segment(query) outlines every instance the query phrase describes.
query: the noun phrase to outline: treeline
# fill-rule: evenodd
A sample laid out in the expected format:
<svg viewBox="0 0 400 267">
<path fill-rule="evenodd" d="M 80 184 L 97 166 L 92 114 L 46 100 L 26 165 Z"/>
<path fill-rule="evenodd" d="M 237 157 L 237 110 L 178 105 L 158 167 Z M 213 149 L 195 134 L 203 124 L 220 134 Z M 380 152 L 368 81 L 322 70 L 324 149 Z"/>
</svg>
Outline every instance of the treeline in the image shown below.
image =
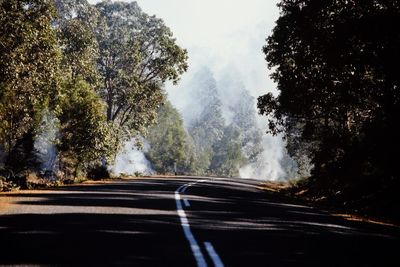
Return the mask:
<svg viewBox="0 0 400 267">
<path fill-rule="evenodd" d="M 247 165 L 256 166 L 262 164 L 260 156 L 263 150 L 261 142 L 262 132 L 257 126 L 255 102 L 253 98 L 240 82 L 229 85 L 229 90 L 234 96 L 225 107 L 222 103 L 218 85 L 213 74 L 207 67 L 195 73 L 190 82 L 190 88 L 185 88 L 191 93 L 190 110 L 182 111 L 191 114 L 184 123 L 180 114 L 172 105 L 168 103 L 159 109 L 159 120 L 157 124 L 149 128 L 149 133 L 147 137 L 149 148 L 145 154 L 155 170 L 160 173 L 173 173 L 173 172 L 196 175 L 212 175 L 234 177 L 240 175 L 240 169 Z M 229 119 L 225 113 L 230 113 Z"/>
<path fill-rule="evenodd" d="M 95 175 L 105 171 L 104 166 L 111 164 L 122 143 L 143 133 L 155 121 L 157 110 L 165 99 L 163 84 L 167 81 L 177 82 L 180 75 L 187 70 L 187 52 L 177 45 L 172 33 L 162 20 L 144 13 L 135 2 L 128 3 L 105 1 L 92 6 L 85 0 L 39 0 L 35 1 L 9 0 L 0 2 L 0 176 L 7 179 L 23 179 L 31 172 L 57 179 L 65 180 L 82 175 Z"/>
<path fill-rule="evenodd" d="M 400 22 L 400 1 L 356 1 L 333 0 L 328 1 L 308 0 L 298 1 L 284 0 L 279 3 L 281 15 L 264 49 L 269 66 L 273 71 L 272 77 L 278 85 L 279 95 L 267 94 L 258 98 L 258 110 L 269 117 L 269 128 L 272 133 L 284 132 L 288 149 L 292 156 L 301 162 L 308 158 L 313 166 L 310 179 L 306 181 L 308 189 L 313 195 L 340 199 L 357 201 L 361 207 L 365 201 L 380 203 L 380 199 L 387 198 L 392 202 L 385 202 L 387 206 L 398 207 L 394 200 L 398 198 L 399 180 L 397 164 L 400 149 L 397 127 L 400 111 L 400 74 L 398 66 L 400 59 L 400 32 L 398 26 Z"/>
</svg>

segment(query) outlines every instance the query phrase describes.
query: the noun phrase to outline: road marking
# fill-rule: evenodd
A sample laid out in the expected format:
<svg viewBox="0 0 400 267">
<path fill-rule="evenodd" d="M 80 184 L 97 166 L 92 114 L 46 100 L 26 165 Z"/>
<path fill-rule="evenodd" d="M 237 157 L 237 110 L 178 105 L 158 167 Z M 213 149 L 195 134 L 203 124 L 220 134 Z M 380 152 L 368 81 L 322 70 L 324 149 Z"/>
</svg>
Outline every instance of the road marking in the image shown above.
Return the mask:
<svg viewBox="0 0 400 267">
<path fill-rule="evenodd" d="M 193 182 L 180 186 L 175 192 L 175 197 L 178 215 L 179 215 L 184 234 L 190 245 L 191 249 L 196 261 L 198 267 L 206 267 L 208 266 L 206 262 L 203 254 L 196 239 L 191 231 L 189 222 L 185 212 L 182 206 L 182 200 L 187 208 L 190 204 L 187 199 L 182 199 L 179 193 L 185 193 L 186 189 L 191 186 L 198 183 L 206 181 L 207 180 L 198 180 L 200 181 Z M 207 252 L 212 260 L 215 267 L 225 267 L 221 260 L 219 256 L 210 242 L 204 242 Z"/>
<path fill-rule="evenodd" d="M 216 252 L 214 248 L 210 242 L 204 242 L 204 244 L 208 253 L 211 258 L 213 262 L 215 267 L 224 267 L 224 265 L 221 260 L 219 256 Z"/>
<path fill-rule="evenodd" d="M 188 187 L 194 184 L 195 183 L 189 183 L 191 184 L 186 184 L 179 187 L 175 192 L 175 197 L 178 215 L 179 215 L 184 234 L 190 245 L 191 249 L 196 261 L 198 267 L 207 267 L 207 264 L 199 246 L 198 243 L 193 235 L 192 231 L 191 233 L 190 225 L 185 212 L 182 206 L 182 203 L 180 193 L 185 191 L 187 187 Z"/>
<path fill-rule="evenodd" d="M 185 206 L 186 207 L 190 207 L 190 204 L 188 200 L 187 199 L 183 199 Z"/>
</svg>

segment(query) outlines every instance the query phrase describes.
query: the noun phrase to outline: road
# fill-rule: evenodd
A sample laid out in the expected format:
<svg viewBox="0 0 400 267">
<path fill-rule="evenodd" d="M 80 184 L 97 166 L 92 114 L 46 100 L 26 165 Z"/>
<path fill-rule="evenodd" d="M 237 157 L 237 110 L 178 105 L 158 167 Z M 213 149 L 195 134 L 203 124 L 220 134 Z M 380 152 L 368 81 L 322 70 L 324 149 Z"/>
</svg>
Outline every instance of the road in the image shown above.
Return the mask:
<svg viewBox="0 0 400 267">
<path fill-rule="evenodd" d="M 101 266 L 121 265 L 138 266 L 346 266 L 400 266 L 400 232 L 398 228 L 345 220 L 314 208 L 284 201 L 272 194 L 259 189 L 259 182 L 248 180 L 179 177 L 181 178 L 149 178 L 93 185 L 64 187 L 58 190 L 15 193 L 6 197 L 0 195 L 0 202 L 12 202 L 0 209 L 0 265 L 62 265 Z"/>
</svg>

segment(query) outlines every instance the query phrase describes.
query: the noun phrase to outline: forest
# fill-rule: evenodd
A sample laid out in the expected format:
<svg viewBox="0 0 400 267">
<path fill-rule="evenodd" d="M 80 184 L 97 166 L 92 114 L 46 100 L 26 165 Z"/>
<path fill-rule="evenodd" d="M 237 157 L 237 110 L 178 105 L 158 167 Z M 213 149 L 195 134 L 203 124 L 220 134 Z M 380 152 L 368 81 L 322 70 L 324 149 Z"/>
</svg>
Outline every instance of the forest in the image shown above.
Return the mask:
<svg viewBox="0 0 400 267">
<path fill-rule="evenodd" d="M 191 81 L 194 85 L 190 92 L 195 101 L 191 101 L 190 119 L 183 123 L 181 114 L 168 102 L 158 110 L 158 124 L 149 128 L 147 139 L 149 148 L 146 154 L 154 169 L 160 173 L 167 173 L 176 172 L 181 174 L 208 175 L 231 177 L 238 177 L 241 168 L 252 164 L 263 164 L 261 155 L 262 149 L 261 138 L 262 132 L 258 127 L 256 121 L 256 115 L 255 100 L 243 86 L 236 87 L 236 93 L 241 102 L 230 101 L 228 107 L 224 106 L 218 90 L 218 84 L 212 72 L 209 68 L 204 67 L 195 73 Z M 230 113 L 229 122 L 223 113 L 226 108 Z"/>
<path fill-rule="evenodd" d="M 108 175 L 107 166 L 111 164 L 124 141 L 144 134 L 149 125 L 155 122 L 158 109 L 166 99 L 163 85 L 167 80 L 176 83 L 187 68 L 187 52 L 177 45 L 172 33 L 160 18 L 145 14 L 135 2 L 128 3 L 105 1 L 91 6 L 86 0 L 22 1 L 0 1 L 0 131 L 1 177 L 23 187 L 28 178 L 46 178 L 53 181 L 71 181 L 80 177 L 104 177 Z"/>
<path fill-rule="evenodd" d="M 340 0 L 320 1 L 310 0 L 304 1 L 284 0 L 279 3 L 281 14 L 272 33 L 263 49 L 268 66 L 273 70 L 272 77 L 276 82 L 279 93 L 275 95 L 268 93 L 258 98 L 258 107 L 260 112 L 268 117 L 269 132 L 273 134 L 283 133 L 287 142 L 288 153 L 299 163 L 304 162 L 313 165 L 310 178 L 298 180 L 297 190 L 316 199 L 331 200 L 353 209 L 366 210 L 376 213 L 386 213 L 398 218 L 399 188 L 399 177 L 397 167 L 399 143 L 397 128 L 400 112 L 400 75 L 398 65 L 400 58 L 400 30 L 395 26 L 400 24 L 400 1 L 345 1 Z"/>
<path fill-rule="evenodd" d="M 396 127 L 398 120 L 400 96 L 399 91 L 400 32 L 396 26 L 400 24 L 400 5 L 399 1 L 283 0 L 279 2 L 280 15 L 262 50 L 277 88 L 277 94 L 269 90 L 256 100 L 240 82 L 230 87 L 238 97 L 234 99 L 220 93 L 225 85 L 217 82 L 211 69 L 205 66 L 194 75 L 191 94 L 198 104 L 192 107 L 190 120 L 183 120 L 183 114 L 168 99 L 165 83 L 177 84 L 188 68 L 188 52 L 178 44 L 170 28 L 160 18 L 144 13 L 136 2 L 121 2 L 103 1 L 93 5 L 84 0 L 57 0 L 27 1 L 9 0 L 0 2 L 0 178 L 2 187 L 30 187 L 30 181 L 45 181 L 57 184 L 75 182 L 85 178 L 98 179 L 112 176 L 112 165 L 126 144 L 131 143 L 133 149 L 141 149 L 155 173 L 238 177 L 245 168 L 252 167 L 254 179 L 264 164 L 262 138 L 266 134 L 282 136 L 289 155 L 280 162 L 296 170 L 285 177 L 291 180 L 292 190 L 315 199 L 328 199 L 359 207 L 367 203 L 377 210 L 383 202 L 390 211 L 397 207 L 399 182 L 397 170 L 397 153 L 400 149 Z M 257 122 L 256 113 L 263 115 L 269 132 L 265 134 Z"/>
<path fill-rule="evenodd" d="M 142 150 L 155 173 L 176 174 L 238 176 L 240 168 L 249 164 L 262 164 L 259 156 L 262 151 L 260 142 L 262 133 L 255 122 L 256 110 L 255 100 L 243 86 L 239 88 L 241 103 L 231 103 L 229 108 L 233 119 L 227 123 L 222 114 L 221 99 L 213 73 L 206 67 L 197 73 L 194 82 L 198 85 L 193 93 L 201 105 L 192 121 L 184 126 L 181 113 L 168 101 L 165 89 L 165 82 L 177 83 L 188 67 L 188 52 L 179 46 L 171 31 L 161 19 L 144 13 L 135 1 L 130 3 L 105 1 L 92 5 L 85 0 L 51 0 L 45 1 L 1 1 L 0 52 L 0 175 L 3 187 L 33 187 L 37 183 L 69 183 L 88 178 L 95 179 L 111 177 L 115 160 L 127 144 L 131 144 L 130 150 Z M 122 162 L 133 166 L 137 162 Z M 136 170 L 135 175 L 144 175 Z"/>
</svg>

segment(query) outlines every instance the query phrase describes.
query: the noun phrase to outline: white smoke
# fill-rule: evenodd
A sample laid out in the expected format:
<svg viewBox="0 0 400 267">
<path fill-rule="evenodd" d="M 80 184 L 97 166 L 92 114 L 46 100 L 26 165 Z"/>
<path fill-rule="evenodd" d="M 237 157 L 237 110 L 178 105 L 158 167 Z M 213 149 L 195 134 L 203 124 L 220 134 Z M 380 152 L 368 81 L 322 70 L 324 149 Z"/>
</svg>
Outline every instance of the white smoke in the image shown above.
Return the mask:
<svg viewBox="0 0 400 267">
<path fill-rule="evenodd" d="M 287 171 L 288 166 L 283 166 L 283 159 L 286 155 L 285 143 L 282 139 L 282 136 L 273 136 L 269 134 L 266 134 L 267 129 L 266 118 L 257 113 L 256 101 L 254 101 L 254 107 L 256 121 L 254 127 L 257 127 L 262 135 L 262 139 L 261 144 L 263 149 L 262 153 L 258 157 L 258 161 L 246 165 L 239 169 L 239 176 L 242 178 L 253 178 L 263 180 L 281 180 L 287 178 L 289 174 Z M 244 81 L 251 85 L 254 81 L 250 81 L 243 76 L 241 71 L 234 66 L 230 66 L 220 71 L 219 75 L 218 87 L 220 95 L 222 96 L 223 114 L 228 124 L 232 121 L 234 114 L 232 111 L 235 107 L 240 105 L 242 93 L 245 90 L 253 95 L 254 99 L 257 100 L 257 94 L 254 89 L 249 92 L 246 87 Z"/>
<path fill-rule="evenodd" d="M 279 15 L 279 10 L 276 6 L 277 1 L 265 1 L 251 0 L 251 4 L 236 6 L 229 10 L 222 8 L 226 4 L 208 1 L 202 2 L 205 9 L 211 9 L 206 23 L 203 18 L 199 22 L 193 14 L 188 15 L 190 23 L 182 24 L 178 23 L 172 11 L 158 7 L 156 14 L 161 17 L 166 19 L 167 24 L 172 26 L 172 30 L 178 38 L 182 37 L 182 45 L 189 50 L 189 70 L 177 87 L 167 86 L 168 95 L 170 100 L 182 114 L 186 125 L 197 115 L 199 108 L 197 104 L 197 100 L 192 92 L 197 83 L 193 79 L 194 73 L 206 65 L 213 73 L 218 85 L 219 94 L 223 105 L 222 112 L 227 123 L 231 122 L 233 113 L 228 104 L 240 101 L 239 88 L 244 87 L 255 98 L 268 92 L 277 93 L 276 86 L 270 78 L 262 48 L 266 43 L 265 39 L 271 33 L 275 21 Z M 257 125 L 263 133 L 262 142 L 264 150 L 257 163 L 247 165 L 240 169 L 240 176 L 268 180 L 286 179 L 290 175 L 288 171 L 289 166 L 285 166 L 287 155 L 284 142 L 280 136 L 273 136 L 265 134 L 267 126 L 267 118 L 257 115 Z M 220 13 L 223 9 L 226 19 L 221 20 Z M 208 29 L 204 23 L 211 24 Z M 139 2 L 143 7 L 148 4 Z M 198 30 L 193 32 L 193 27 Z M 149 5 L 149 9 L 154 7 Z"/>
<path fill-rule="evenodd" d="M 196 86 L 193 82 L 193 75 L 201 68 L 205 66 L 211 70 L 218 84 L 219 94 L 223 103 L 222 111 L 225 119 L 228 123 L 232 120 L 232 111 L 228 107 L 227 103 L 240 100 L 234 86 L 225 86 L 226 76 L 238 78 L 251 95 L 255 98 L 268 92 L 277 93 L 276 86 L 269 77 L 265 56 L 262 52 L 262 48 L 266 43 L 265 39 L 270 35 L 276 20 L 279 16 L 278 0 L 251 0 L 244 2 L 237 2 L 229 0 L 210 0 L 196 1 L 174 0 L 167 1 L 159 0 L 148 1 L 144 0 L 137 0 L 138 4 L 149 14 L 154 14 L 163 19 L 177 38 L 178 44 L 187 49 L 189 54 L 189 71 L 182 77 L 182 81 L 176 87 L 168 83 L 166 87 L 170 101 L 182 114 L 186 127 L 202 111 L 201 105 L 193 92 Z M 264 150 L 258 163 L 245 166 L 240 171 L 242 177 L 260 178 L 268 180 L 275 180 L 288 178 L 287 166 L 282 166 L 282 159 L 287 158 L 284 142 L 281 137 L 264 134 L 262 142 Z M 265 117 L 257 116 L 258 125 L 262 132 L 266 131 L 267 122 Z M 99 0 L 88 0 L 93 3 Z M 208 14 L 205 20 L 204 14 Z"/>
<path fill-rule="evenodd" d="M 36 155 L 39 160 L 41 166 L 40 167 L 42 171 L 52 171 L 53 173 L 57 170 L 58 166 L 57 157 L 57 151 L 56 144 L 59 133 L 59 122 L 52 112 L 46 109 L 43 113 L 42 117 L 41 122 L 37 131 L 34 142 L 34 148 L 36 152 Z"/>
<path fill-rule="evenodd" d="M 150 163 L 146 158 L 143 151 L 139 149 L 136 145 L 136 139 L 132 139 L 124 143 L 122 150 L 118 154 L 115 161 L 114 165 L 110 167 L 111 173 L 115 175 L 133 175 L 137 174 L 144 175 L 150 175 L 154 173 Z M 144 149 L 147 147 L 146 143 Z"/>
<path fill-rule="evenodd" d="M 246 165 L 239 170 L 239 174 L 241 178 L 252 178 L 264 180 L 281 180 L 289 178 L 292 174 L 293 164 L 291 160 L 282 161 L 288 158 L 284 142 L 281 136 L 274 136 L 266 134 L 267 128 L 267 122 L 266 118 L 257 114 L 256 101 L 254 101 L 254 110 L 256 118 L 256 126 L 262 134 L 262 142 L 263 151 L 259 156 L 257 162 Z M 212 69 L 212 75 L 216 78 L 218 94 L 221 100 L 221 110 L 227 125 L 232 122 L 234 114 L 233 109 L 243 100 L 241 99 L 243 90 L 247 90 L 255 99 L 259 96 L 259 92 L 253 88 L 247 86 L 254 86 L 254 82 L 246 82 L 250 78 L 245 78 L 242 71 L 234 65 L 227 66 L 223 69 L 219 68 Z M 176 87 L 168 87 L 168 95 L 170 100 L 182 114 L 186 128 L 199 115 L 203 108 L 203 104 L 199 101 L 196 91 L 198 91 L 202 81 L 196 80 L 196 73 L 205 67 L 197 65 L 194 61 L 191 72 L 186 75 L 181 83 Z"/>
<path fill-rule="evenodd" d="M 282 139 L 278 137 L 274 137 L 269 135 L 264 135 L 262 141 L 263 151 L 259 157 L 257 162 L 248 164 L 239 169 L 239 176 L 242 178 L 251 178 L 261 180 L 269 180 L 273 181 L 285 179 L 287 177 L 287 173 L 281 163 L 285 152 L 283 148 Z"/>
</svg>

